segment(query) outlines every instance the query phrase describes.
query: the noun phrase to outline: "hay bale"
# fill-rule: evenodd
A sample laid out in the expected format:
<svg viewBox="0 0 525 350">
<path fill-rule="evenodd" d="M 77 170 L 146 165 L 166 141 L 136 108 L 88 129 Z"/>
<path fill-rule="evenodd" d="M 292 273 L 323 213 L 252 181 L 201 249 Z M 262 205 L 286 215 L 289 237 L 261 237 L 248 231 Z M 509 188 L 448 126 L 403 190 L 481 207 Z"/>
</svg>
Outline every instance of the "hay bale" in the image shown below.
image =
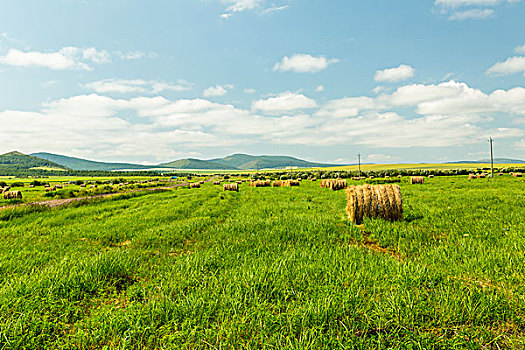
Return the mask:
<svg viewBox="0 0 525 350">
<path fill-rule="evenodd" d="M 419 176 L 413 176 L 412 178 L 411 176 L 410 183 L 413 184 L 424 184 L 424 179 L 426 178 Z"/>
<path fill-rule="evenodd" d="M 253 181 L 248 184 L 252 187 L 269 187 L 272 185 L 270 180 L 256 180 L 258 181 Z"/>
<path fill-rule="evenodd" d="M 5 199 L 22 199 L 22 192 L 20 191 L 7 191 L 3 193 L 4 200 Z"/>
<path fill-rule="evenodd" d="M 434 178 L 436 176 L 432 175 L 429 175 L 428 178 Z"/>
<path fill-rule="evenodd" d="M 313 182 L 317 181 L 317 178 L 312 178 L 311 181 Z"/>
<path fill-rule="evenodd" d="M 329 188 L 333 190 L 337 190 L 344 189 L 347 187 L 347 181 L 339 178 L 340 179 L 326 179 L 321 181 L 321 188 Z"/>
<path fill-rule="evenodd" d="M 468 179 L 476 179 L 477 177 L 475 174 L 471 173 L 470 173 L 468 177 Z"/>
<path fill-rule="evenodd" d="M 401 191 L 399 185 L 364 185 L 362 186 L 349 186 L 346 190 L 348 200 L 346 209 L 349 219 L 356 224 L 360 225 L 365 217 L 374 218 L 379 218 L 392 221 L 403 220 L 403 207 Z"/>
<path fill-rule="evenodd" d="M 220 181 L 216 181 L 215 180 L 214 185 L 219 185 L 222 183 Z"/>
<path fill-rule="evenodd" d="M 223 186 L 223 190 L 226 191 L 233 191 L 238 192 L 239 190 L 239 184 L 235 182 L 236 183 L 225 183 Z"/>
<path fill-rule="evenodd" d="M 482 173 L 480 174 L 479 175 L 478 173 L 477 178 L 486 178 L 486 174 Z"/>
<path fill-rule="evenodd" d="M 300 182 L 295 180 L 286 180 L 285 182 L 284 180 L 282 187 L 296 187 L 300 186 Z"/>
<path fill-rule="evenodd" d="M 190 183 L 190 189 L 196 188 L 200 188 L 201 186 L 200 182 L 196 182 L 198 183 Z"/>
<path fill-rule="evenodd" d="M 283 187 L 283 182 L 278 180 L 277 180 L 273 182 L 273 187 Z"/>
<path fill-rule="evenodd" d="M 497 176 L 502 176 L 505 174 L 503 173 L 498 173 Z"/>
<path fill-rule="evenodd" d="M 513 177 L 519 178 L 517 177 L 522 177 L 522 173 L 513 173 Z"/>
</svg>

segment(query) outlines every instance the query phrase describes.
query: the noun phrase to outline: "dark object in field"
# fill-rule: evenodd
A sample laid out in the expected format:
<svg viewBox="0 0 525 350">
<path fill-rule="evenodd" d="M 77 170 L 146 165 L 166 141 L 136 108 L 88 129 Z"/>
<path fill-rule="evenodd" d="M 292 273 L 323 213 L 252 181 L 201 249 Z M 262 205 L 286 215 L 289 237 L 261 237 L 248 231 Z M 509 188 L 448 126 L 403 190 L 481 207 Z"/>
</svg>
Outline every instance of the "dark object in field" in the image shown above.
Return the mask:
<svg viewBox="0 0 525 350">
<path fill-rule="evenodd" d="M 471 173 L 470 175 L 469 173 L 468 179 L 476 179 L 477 177 L 475 174 Z"/>
<path fill-rule="evenodd" d="M 313 182 L 317 181 L 317 178 L 312 178 L 311 181 Z"/>
<path fill-rule="evenodd" d="M 226 191 L 234 191 L 238 192 L 239 191 L 239 187 L 238 183 L 225 183 L 223 187 L 223 190 Z"/>
<path fill-rule="evenodd" d="M 273 182 L 273 187 L 283 187 L 283 181 L 277 180 Z"/>
<path fill-rule="evenodd" d="M 2 189 L 2 193 L 4 193 L 10 190 L 10 187 L 8 186 L 3 188 Z"/>
<path fill-rule="evenodd" d="M 235 182 L 239 185 L 243 183 L 243 181 L 237 181 Z"/>
<path fill-rule="evenodd" d="M 322 180 L 320 184 L 321 188 L 329 188 L 333 190 L 338 190 L 347 188 L 347 181 L 339 178 L 340 179 L 328 179 Z"/>
<path fill-rule="evenodd" d="M 434 178 L 434 175 L 429 175 L 428 178 Z"/>
<path fill-rule="evenodd" d="M 424 184 L 424 177 L 411 177 L 410 183 L 413 184 Z"/>
<path fill-rule="evenodd" d="M 22 199 L 22 192 L 20 191 L 8 191 L 3 193 L 4 199 Z"/>
<path fill-rule="evenodd" d="M 497 176 L 502 176 L 505 174 L 503 173 L 498 173 Z"/>
<path fill-rule="evenodd" d="M 486 174 L 482 173 L 478 175 L 477 174 L 477 178 L 486 178 Z"/>
<path fill-rule="evenodd" d="M 190 183 L 190 189 L 193 188 L 200 188 L 200 185 L 202 184 L 198 183 Z"/>
<path fill-rule="evenodd" d="M 512 174 L 514 178 L 515 176 L 517 178 L 518 177 L 522 177 L 522 173 L 514 173 Z"/>
<path fill-rule="evenodd" d="M 219 185 L 222 183 L 220 181 L 216 181 L 215 180 L 214 185 Z"/>
<path fill-rule="evenodd" d="M 47 187 L 46 189 L 45 187 L 45 192 L 51 192 L 56 190 L 56 187 Z"/>
<path fill-rule="evenodd" d="M 348 200 L 346 209 L 349 219 L 354 223 L 358 225 L 362 223 L 364 217 L 375 218 L 380 218 L 391 221 L 403 220 L 402 196 L 399 185 L 367 185 L 360 186 L 349 186 L 346 191 Z"/>
</svg>

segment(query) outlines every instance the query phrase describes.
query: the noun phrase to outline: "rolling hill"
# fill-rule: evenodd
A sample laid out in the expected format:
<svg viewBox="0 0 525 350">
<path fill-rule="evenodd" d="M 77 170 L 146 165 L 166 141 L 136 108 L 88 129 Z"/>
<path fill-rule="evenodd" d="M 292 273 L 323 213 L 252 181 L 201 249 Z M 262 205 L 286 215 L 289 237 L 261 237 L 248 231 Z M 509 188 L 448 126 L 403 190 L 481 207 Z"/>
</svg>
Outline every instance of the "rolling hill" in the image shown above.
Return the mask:
<svg viewBox="0 0 525 350">
<path fill-rule="evenodd" d="M 61 170 L 68 170 L 68 168 L 62 165 L 55 163 L 51 161 L 28 155 L 15 151 L 14 151 L 1 155 L 0 156 L 0 170 L 23 170 L 38 169 Z"/>
<path fill-rule="evenodd" d="M 121 170 L 125 169 L 130 170 L 142 170 L 152 168 L 152 166 L 146 166 L 134 164 L 124 163 L 109 163 L 87 160 L 79 158 L 72 157 L 42 152 L 43 153 L 37 153 L 31 154 L 31 156 L 46 160 L 74 170 L 99 170 L 106 171 Z"/>
<path fill-rule="evenodd" d="M 254 156 L 243 154 L 236 154 L 226 157 L 209 160 L 209 162 L 231 167 L 233 169 L 247 170 L 258 169 L 279 169 L 291 166 L 300 168 L 323 167 L 335 166 L 329 164 L 317 163 L 311 162 L 288 156 Z"/>
<path fill-rule="evenodd" d="M 513 159 L 507 158 L 494 158 L 494 163 L 497 164 L 525 164 L 524 160 Z M 457 164 L 455 163 L 461 164 L 459 163 L 468 164 L 479 164 L 490 163 L 490 159 L 482 159 L 484 160 L 470 161 L 459 161 L 449 162 L 446 164 Z"/>
<path fill-rule="evenodd" d="M 189 159 L 182 159 L 174 161 L 167 163 L 161 164 L 157 167 L 176 169 L 181 169 L 202 170 L 238 170 L 234 168 L 221 164 L 218 162 L 214 162 L 196 159 Z"/>
</svg>

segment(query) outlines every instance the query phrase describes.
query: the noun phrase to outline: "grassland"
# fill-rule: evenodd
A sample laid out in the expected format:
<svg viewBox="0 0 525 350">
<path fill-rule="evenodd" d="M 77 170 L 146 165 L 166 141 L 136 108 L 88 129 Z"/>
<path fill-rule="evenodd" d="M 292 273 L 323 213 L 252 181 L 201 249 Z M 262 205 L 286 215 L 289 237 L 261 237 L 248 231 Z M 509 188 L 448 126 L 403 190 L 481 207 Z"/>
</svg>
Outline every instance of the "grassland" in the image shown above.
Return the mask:
<svg viewBox="0 0 525 350">
<path fill-rule="evenodd" d="M 405 208 L 405 221 L 395 223 L 367 219 L 362 227 L 352 226 L 345 217 L 346 194 L 319 188 L 319 183 L 303 182 L 299 188 L 252 188 L 243 183 L 240 193 L 225 193 L 217 186 L 206 184 L 200 189 L 178 189 L 167 192 L 30 213 L 0 223 L 0 349 L 94 348 L 165 349 L 289 348 L 299 349 L 370 348 L 497 348 L 522 347 L 525 343 L 525 213 L 524 180 L 505 176 L 499 178 L 468 180 L 464 177 L 429 178 L 424 185 L 401 184 Z"/>
</svg>

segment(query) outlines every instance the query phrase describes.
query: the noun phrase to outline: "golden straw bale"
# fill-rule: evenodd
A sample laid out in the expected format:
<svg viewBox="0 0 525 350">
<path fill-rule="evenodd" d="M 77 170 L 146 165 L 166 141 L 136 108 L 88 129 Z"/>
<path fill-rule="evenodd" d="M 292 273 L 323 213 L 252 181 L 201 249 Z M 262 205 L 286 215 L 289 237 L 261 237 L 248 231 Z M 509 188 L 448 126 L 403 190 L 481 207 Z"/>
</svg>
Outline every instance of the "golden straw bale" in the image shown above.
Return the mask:
<svg viewBox="0 0 525 350">
<path fill-rule="evenodd" d="M 277 180 L 273 182 L 273 187 L 283 187 L 283 182 L 278 180 Z"/>
<path fill-rule="evenodd" d="M 403 216 L 402 199 L 400 188 L 398 185 L 365 185 L 361 186 L 351 186 L 346 189 L 347 198 L 348 198 L 346 211 L 350 220 L 356 224 L 361 224 L 364 217 L 377 218 L 394 221 L 398 220 L 402 220 Z"/>
<path fill-rule="evenodd" d="M 410 183 L 413 184 L 424 184 L 424 177 L 418 176 L 413 176 L 412 178 L 411 176 Z"/>
<path fill-rule="evenodd" d="M 225 183 L 223 186 L 223 190 L 226 191 L 233 191 L 237 192 L 239 191 L 239 187 L 238 183 L 234 182 L 235 183 Z"/>
<path fill-rule="evenodd" d="M 200 188 L 201 186 L 202 185 L 198 182 L 196 183 L 190 183 L 190 189 L 195 188 Z"/>
<path fill-rule="evenodd" d="M 517 177 L 522 177 L 522 173 L 513 173 L 513 177 L 519 178 Z"/>
</svg>

